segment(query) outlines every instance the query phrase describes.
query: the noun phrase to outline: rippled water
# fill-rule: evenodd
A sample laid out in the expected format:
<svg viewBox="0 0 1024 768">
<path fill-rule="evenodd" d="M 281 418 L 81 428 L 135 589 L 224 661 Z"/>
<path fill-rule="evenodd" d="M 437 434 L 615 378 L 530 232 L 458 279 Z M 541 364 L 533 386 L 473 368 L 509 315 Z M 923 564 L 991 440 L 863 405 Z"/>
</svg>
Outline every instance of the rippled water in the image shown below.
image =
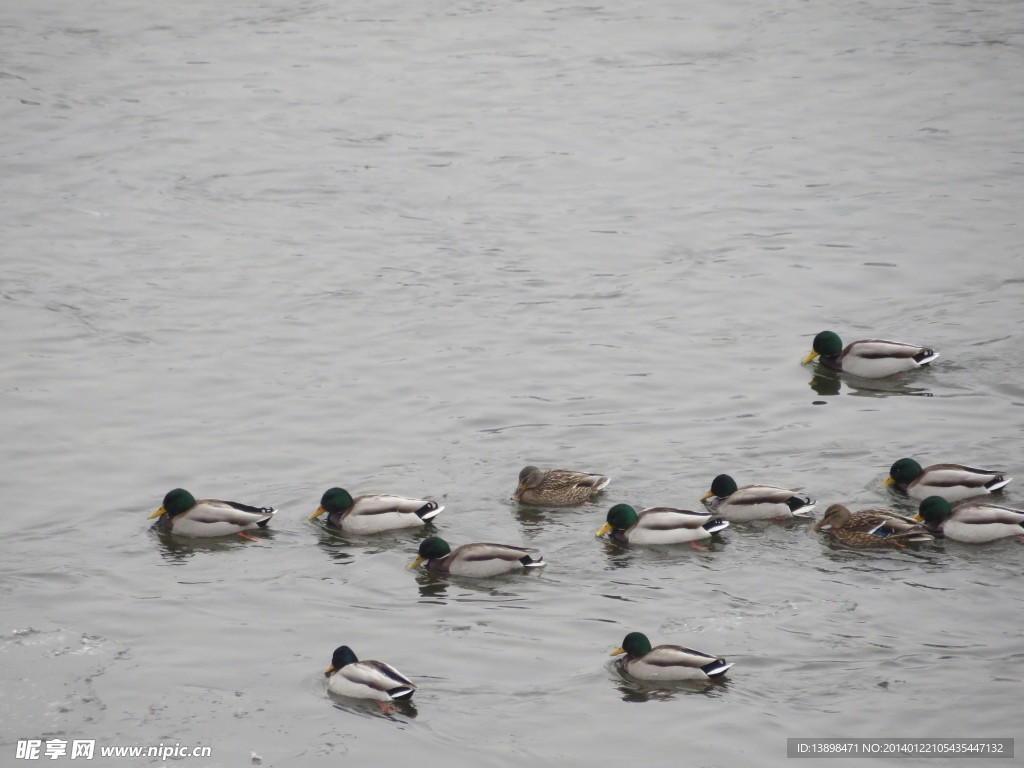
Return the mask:
<svg viewBox="0 0 1024 768">
<path fill-rule="evenodd" d="M 864 553 L 831 548 L 805 522 L 735 525 L 706 554 L 682 547 L 620 549 L 594 537 L 611 502 L 694 507 L 715 474 L 805 488 L 826 504 L 907 506 L 877 484 L 900 455 L 1002 468 L 1017 476 L 1003 500 L 1024 507 L 1021 427 L 1024 297 L 1021 63 L 1024 19 L 1019 3 L 638 3 L 626 7 L 517 3 L 66 3 L 44 0 L 0 14 L 4 269 L 0 282 L 5 489 L 0 753 L 11 756 L 20 738 L 96 739 L 98 744 L 210 744 L 214 757 L 182 764 L 312 766 L 449 757 L 456 765 L 585 764 L 631 758 L 653 765 L 785 765 L 787 737 L 1021 736 L 1020 541 Z M 476 583 L 406 571 L 420 532 L 357 539 L 334 535 L 306 520 L 328 486 L 434 497 L 446 505 L 436 530 L 455 544 L 487 539 L 541 547 L 550 565 L 541 572 Z M 798 364 L 820 329 L 933 344 L 943 355 L 933 369 L 889 382 L 844 382 Z M 177 485 L 204 495 L 281 508 L 272 531 L 258 541 L 176 542 L 149 532 L 146 516 Z M 607 655 L 630 629 L 724 655 L 736 664 L 728 681 L 711 687 L 652 688 L 623 680 Z M 413 704 L 391 716 L 325 695 L 321 672 L 339 643 L 392 663 L 421 685 Z M 563 512 L 517 508 L 508 498 L 525 463 L 609 473 L 614 480 L 599 505 Z"/>
</svg>

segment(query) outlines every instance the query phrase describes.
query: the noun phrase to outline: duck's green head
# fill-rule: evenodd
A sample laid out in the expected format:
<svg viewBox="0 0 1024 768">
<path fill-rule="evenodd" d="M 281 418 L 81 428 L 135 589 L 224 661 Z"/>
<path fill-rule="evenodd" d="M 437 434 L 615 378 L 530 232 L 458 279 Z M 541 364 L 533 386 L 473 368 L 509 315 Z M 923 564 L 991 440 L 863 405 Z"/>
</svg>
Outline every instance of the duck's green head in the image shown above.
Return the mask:
<svg viewBox="0 0 1024 768">
<path fill-rule="evenodd" d="M 948 501 L 942 497 L 938 496 L 930 496 L 923 500 L 920 504 L 917 518 L 932 526 L 936 526 L 952 515 L 952 508 Z"/>
<path fill-rule="evenodd" d="M 632 657 L 638 658 L 644 656 L 652 650 L 652 646 L 647 636 L 639 632 L 630 632 L 625 637 L 620 647 L 610 653 L 609 655 L 618 655 L 624 653 Z"/>
<path fill-rule="evenodd" d="M 734 479 L 730 476 L 726 474 L 720 474 L 713 479 L 710 491 L 705 494 L 701 499 L 704 500 L 713 496 L 723 498 L 728 496 L 737 491 L 737 485 Z"/>
<path fill-rule="evenodd" d="M 344 489 L 335 487 L 328 490 L 323 494 L 319 508 L 311 515 L 309 519 L 314 519 L 322 514 L 327 513 L 343 512 L 349 509 L 353 504 L 353 500 L 350 494 Z"/>
<path fill-rule="evenodd" d="M 601 536 L 612 530 L 625 530 L 635 525 L 638 519 L 638 515 L 632 506 L 625 504 L 617 504 L 610 508 L 607 514 L 605 525 L 598 531 L 597 536 Z"/>
<path fill-rule="evenodd" d="M 418 555 L 426 560 L 442 558 L 450 554 L 451 549 L 448 543 L 439 537 L 433 536 L 425 539 L 421 542 L 418 548 Z"/>
<path fill-rule="evenodd" d="M 359 661 L 354 653 L 346 644 L 335 649 L 332 657 L 331 666 L 324 672 L 325 676 L 328 676 L 338 669 L 343 667 L 348 664 Z"/>
<path fill-rule="evenodd" d="M 909 458 L 901 458 L 892 464 L 890 470 L 889 477 L 884 484 L 897 484 L 905 486 L 921 475 L 923 471 L 921 466 L 916 460 Z"/>
<path fill-rule="evenodd" d="M 407 567 L 411 569 L 416 567 L 425 561 L 430 560 L 443 558 L 450 554 L 451 549 L 448 543 L 439 537 L 433 536 L 425 539 L 421 542 L 418 548 L 418 555 Z"/>
<path fill-rule="evenodd" d="M 186 490 L 180 488 L 176 488 L 166 494 L 163 500 L 162 506 L 150 515 L 149 520 L 158 517 L 166 513 L 171 517 L 179 515 L 191 509 L 196 505 L 196 501 L 193 495 Z"/>
<path fill-rule="evenodd" d="M 837 356 L 842 353 L 843 347 L 842 341 L 838 335 L 831 331 L 822 331 L 815 336 L 812 346 L 813 350 L 819 355 L 826 357 L 832 357 Z"/>
</svg>

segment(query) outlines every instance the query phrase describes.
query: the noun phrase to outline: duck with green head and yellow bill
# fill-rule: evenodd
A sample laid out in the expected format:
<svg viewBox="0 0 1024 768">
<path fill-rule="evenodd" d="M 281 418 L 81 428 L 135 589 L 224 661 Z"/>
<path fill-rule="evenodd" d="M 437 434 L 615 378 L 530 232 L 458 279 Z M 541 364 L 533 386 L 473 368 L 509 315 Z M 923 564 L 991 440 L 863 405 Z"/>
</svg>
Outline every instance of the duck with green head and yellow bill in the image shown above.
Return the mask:
<svg viewBox="0 0 1024 768">
<path fill-rule="evenodd" d="M 376 660 L 360 661 L 348 646 L 344 645 L 337 648 L 333 654 L 331 664 L 324 674 L 327 679 L 327 689 L 334 694 L 348 697 L 381 701 L 402 701 L 410 699 L 416 690 L 416 685 L 390 665 Z"/>
<path fill-rule="evenodd" d="M 196 500 L 192 494 L 186 490 L 179 488 L 166 493 L 162 506 L 149 515 L 149 519 L 159 518 L 154 526 L 159 530 L 187 537 L 216 537 L 237 534 L 247 538 L 243 531 L 265 528 L 277 510 L 270 507 L 256 507 L 236 502 L 211 499 Z"/>
<path fill-rule="evenodd" d="M 791 517 L 808 517 L 817 502 L 805 494 L 797 493 L 798 489 L 790 490 L 768 485 L 751 485 L 738 487 L 734 479 L 725 473 L 714 477 L 710 490 L 700 499 L 710 511 L 731 522 L 746 522 L 765 519 L 781 519 Z"/>
<path fill-rule="evenodd" d="M 414 499 L 391 495 L 362 495 L 354 498 L 345 489 L 334 487 L 323 493 L 319 508 L 311 515 L 310 520 L 326 514 L 327 524 L 355 534 L 368 534 L 405 528 L 424 526 L 445 508 L 433 501 L 422 499 Z"/>
<path fill-rule="evenodd" d="M 1012 479 L 1001 470 L 980 469 L 958 464 L 936 464 L 924 468 L 913 458 L 901 458 L 892 464 L 889 475 L 884 484 L 894 486 L 896 490 L 919 501 L 931 496 L 941 496 L 951 503 L 972 497 L 991 494 L 1004 488 Z"/>
<path fill-rule="evenodd" d="M 500 575 L 515 571 L 528 570 L 546 565 L 542 555 L 536 549 L 489 543 L 473 543 L 461 545 L 452 551 L 448 543 L 439 537 L 428 537 L 419 544 L 417 557 L 406 567 L 413 569 L 422 564 L 428 570 L 444 574 L 482 578 Z"/>
<path fill-rule="evenodd" d="M 710 538 L 714 534 L 728 527 L 728 522 L 707 512 L 699 512 L 667 507 L 648 508 L 638 514 L 632 506 L 625 504 L 616 504 L 608 510 L 605 523 L 596 534 L 600 537 L 610 532 L 612 540 L 624 544 L 658 545 L 690 542 L 692 548 L 707 551 L 706 547 L 698 546 L 697 541 Z"/>
<path fill-rule="evenodd" d="M 560 469 L 544 471 L 534 466 L 527 466 L 521 470 L 517 487 L 511 498 L 521 504 L 541 506 L 574 506 L 586 503 L 595 498 L 610 483 L 610 478 L 603 475 Z"/>
<path fill-rule="evenodd" d="M 966 501 L 953 506 L 941 496 L 932 496 L 921 501 L 917 518 L 923 521 L 925 529 L 937 537 L 968 543 L 986 543 L 1005 538 L 1015 537 L 1024 539 L 1024 511 L 989 503 L 978 499 Z"/>
<path fill-rule="evenodd" d="M 609 655 L 627 654 L 622 663 L 623 670 L 633 677 L 641 680 L 660 681 L 678 681 L 685 680 L 708 681 L 723 675 L 734 665 L 725 659 L 678 645 L 660 645 L 653 647 L 647 636 L 639 632 L 630 632 L 625 637 L 620 647 L 612 651 Z"/>
<path fill-rule="evenodd" d="M 834 504 L 829 506 L 821 520 L 814 526 L 815 530 L 825 533 L 831 539 L 841 544 L 852 547 L 904 546 L 909 543 L 922 543 L 935 539 L 917 522 L 889 510 L 879 509 L 868 509 L 852 512 L 843 504 Z"/>
<path fill-rule="evenodd" d="M 923 367 L 934 361 L 940 355 L 932 349 L 899 342 L 877 339 L 858 340 L 844 346 L 839 336 L 831 331 L 822 331 L 815 336 L 812 350 L 802 361 L 803 365 L 812 362 L 816 357 L 820 357 L 820 362 L 829 369 L 864 378 L 882 378 Z"/>
</svg>

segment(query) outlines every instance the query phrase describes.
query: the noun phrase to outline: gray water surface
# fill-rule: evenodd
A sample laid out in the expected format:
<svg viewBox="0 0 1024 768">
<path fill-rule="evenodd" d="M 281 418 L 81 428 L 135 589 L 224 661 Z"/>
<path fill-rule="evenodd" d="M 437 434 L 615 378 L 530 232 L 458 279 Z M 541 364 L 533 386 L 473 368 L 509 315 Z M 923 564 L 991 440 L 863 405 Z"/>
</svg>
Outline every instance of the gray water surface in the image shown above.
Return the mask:
<svg viewBox="0 0 1024 768">
<path fill-rule="evenodd" d="M 806 489 L 820 502 L 913 509 L 878 485 L 896 457 L 1004 468 L 1017 477 L 1002 502 L 1024 508 L 1022 176 L 1024 11 L 1019 3 L 639 2 L 622 6 L 463 2 L 39 2 L 0 11 L 0 184 L 3 470 L 0 755 L 10 764 L 19 739 L 95 739 L 98 745 L 210 745 L 214 756 L 181 765 L 329 766 L 448 759 L 454 764 L 786 766 L 787 737 L 1021 737 L 1021 542 L 861 552 L 829 547 L 807 521 L 735 525 L 704 553 L 685 546 L 623 549 L 594 537 L 611 503 L 696 507 L 715 474 Z M 407 571 L 422 531 L 358 538 L 333 534 L 306 520 L 329 486 L 434 498 L 446 505 L 435 530 L 454 544 L 484 540 L 541 547 L 549 565 L 540 572 L 476 582 Z M 279 507 L 271 532 L 256 541 L 177 542 L 151 533 L 146 517 L 176 485 L 204 496 Z M 934 368 L 880 383 L 841 380 L 798 362 L 825 327 L 852 339 L 876 336 L 932 345 L 942 353 Z M 607 655 L 630 630 L 726 656 L 736 666 L 723 684 L 659 689 L 623 679 Z M 421 686 L 412 705 L 391 714 L 326 696 L 321 673 L 340 643 L 395 665 Z M 508 499 L 525 463 L 606 473 L 614 480 L 599 504 L 565 511 L 520 509 Z"/>
</svg>

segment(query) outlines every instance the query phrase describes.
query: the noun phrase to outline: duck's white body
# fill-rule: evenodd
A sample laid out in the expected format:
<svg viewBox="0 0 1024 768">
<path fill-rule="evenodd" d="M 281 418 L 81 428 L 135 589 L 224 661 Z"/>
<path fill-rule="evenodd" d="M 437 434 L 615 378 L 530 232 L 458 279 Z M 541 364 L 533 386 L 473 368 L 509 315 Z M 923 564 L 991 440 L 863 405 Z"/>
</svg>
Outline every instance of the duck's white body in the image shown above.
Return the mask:
<svg viewBox="0 0 1024 768">
<path fill-rule="evenodd" d="M 350 663 L 329 673 L 327 688 L 333 694 L 354 698 L 371 699 L 381 701 L 390 701 L 410 698 L 417 688 L 412 682 L 393 667 L 383 662 L 368 660 Z"/>
<path fill-rule="evenodd" d="M 172 516 L 165 512 L 160 514 L 156 525 L 158 529 L 168 531 L 178 535 L 189 537 L 216 537 L 236 534 L 243 531 L 265 527 L 277 510 L 270 508 L 257 508 L 235 502 L 210 499 L 197 500 L 194 506 L 185 512 Z"/>
<path fill-rule="evenodd" d="M 1005 487 L 1012 479 L 999 470 L 980 469 L 957 464 L 938 464 L 924 468 L 922 474 L 908 484 L 905 491 L 907 495 L 919 501 L 932 496 L 940 496 L 952 503 L 973 497 L 987 495 Z"/>
<path fill-rule="evenodd" d="M 421 527 L 444 510 L 444 506 L 424 499 L 413 499 L 391 495 L 379 494 L 358 496 L 349 510 L 341 515 L 329 514 L 328 519 L 329 524 L 338 526 L 346 531 L 357 534 L 368 534 L 413 527 Z"/>
<path fill-rule="evenodd" d="M 864 378 L 882 378 L 928 365 L 938 357 L 938 353 L 923 347 L 899 342 L 875 339 L 854 341 L 846 347 L 838 359 L 838 367 L 822 358 L 827 366 L 846 373 Z"/>
<path fill-rule="evenodd" d="M 987 503 L 983 501 L 969 501 L 954 507 L 952 515 L 934 527 L 947 539 L 968 543 L 986 543 L 1004 538 L 1024 535 L 1024 511 Z M 931 531 L 933 527 L 926 524 L 927 529 Z"/>
<path fill-rule="evenodd" d="M 718 657 L 678 645 L 660 645 L 654 647 L 650 652 L 639 658 L 627 658 L 623 663 L 625 670 L 636 679 L 659 681 L 686 680 L 709 680 L 725 673 L 733 665 Z"/>
<path fill-rule="evenodd" d="M 664 507 L 648 508 L 639 513 L 637 523 L 625 531 L 614 531 L 612 535 L 614 539 L 640 545 L 660 545 L 692 542 L 710 538 L 713 533 L 724 529 L 728 523 L 708 526 L 714 519 L 711 513 Z"/>
<path fill-rule="evenodd" d="M 677 509 L 673 507 L 652 507 L 636 514 L 636 522 L 628 528 L 613 528 L 611 523 L 605 523 L 597 532 L 597 536 L 604 536 L 610 529 L 612 540 L 625 544 L 657 545 L 662 544 L 681 544 L 698 542 L 702 539 L 710 539 L 713 534 L 729 526 L 728 522 L 712 516 L 711 512 L 696 512 L 686 509 Z"/>
<path fill-rule="evenodd" d="M 461 545 L 444 557 L 414 561 L 415 565 L 423 563 L 428 570 L 460 576 L 485 578 L 521 570 L 546 566 L 545 562 L 537 549 L 519 547 L 508 545 L 481 542 Z"/>
<path fill-rule="evenodd" d="M 816 501 L 803 494 L 798 494 L 791 490 L 765 485 L 750 485 L 742 487 L 725 497 L 709 496 L 705 502 L 709 510 L 732 522 L 749 522 L 755 520 L 808 516 L 816 505 Z"/>
</svg>

